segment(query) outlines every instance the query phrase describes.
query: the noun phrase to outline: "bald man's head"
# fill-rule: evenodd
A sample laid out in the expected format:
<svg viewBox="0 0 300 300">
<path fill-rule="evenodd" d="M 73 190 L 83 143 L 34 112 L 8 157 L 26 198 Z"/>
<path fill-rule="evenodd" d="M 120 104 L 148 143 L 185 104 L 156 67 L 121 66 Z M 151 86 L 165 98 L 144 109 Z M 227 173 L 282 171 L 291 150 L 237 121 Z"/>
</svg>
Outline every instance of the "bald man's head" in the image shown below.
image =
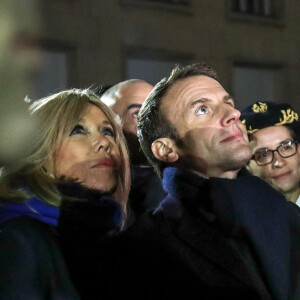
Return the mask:
<svg viewBox="0 0 300 300">
<path fill-rule="evenodd" d="M 130 80 L 124 81 L 115 85 L 110 88 L 101 96 L 101 100 L 113 110 L 121 118 L 124 133 L 130 133 L 136 135 L 137 117 L 140 108 L 143 103 L 152 90 L 153 86 L 146 82 L 141 80 L 132 79 Z"/>
<path fill-rule="evenodd" d="M 138 157 L 141 153 L 139 143 L 137 137 L 137 116 L 141 106 L 152 90 L 153 86 L 145 81 L 136 79 L 132 79 L 118 83 L 110 88 L 101 96 L 101 100 L 107 105 L 119 116 L 122 121 L 122 126 L 124 134 L 127 140 L 132 161 L 136 161 L 136 165 L 142 158 L 139 159 Z"/>
</svg>

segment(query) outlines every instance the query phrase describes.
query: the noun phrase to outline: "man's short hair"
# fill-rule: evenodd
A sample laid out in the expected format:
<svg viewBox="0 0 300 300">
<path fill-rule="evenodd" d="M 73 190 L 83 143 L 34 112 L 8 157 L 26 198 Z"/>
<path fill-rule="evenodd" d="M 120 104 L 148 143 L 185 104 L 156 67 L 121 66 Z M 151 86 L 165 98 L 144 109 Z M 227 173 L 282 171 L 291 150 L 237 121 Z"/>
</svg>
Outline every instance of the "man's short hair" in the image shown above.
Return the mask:
<svg viewBox="0 0 300 300">
<path fill-rule="evenodd" d="M 197 63 L 189 65 L 183 67 L 177 66 L 173 69 L 169 77 L 164 78 L 160 82 L 156 84 L 154 88 L 144 103 L 139 113 L 137 131 L 140 144 L 147 158 L 159 176 L 162 178 L 162 171 L 167 165 L 154 157 L 151 148 L 152 143 L 157 139 L 163 137 L 167 137 L 178 141 L 179 137 L 177 130 L 166 117 L 160 108 L 163 98 L 172 86 L 178 81 L 189 77 L 202 75 L 218 80 L 216 72 L 205 64 L 203 63 Z"/>
</svg>

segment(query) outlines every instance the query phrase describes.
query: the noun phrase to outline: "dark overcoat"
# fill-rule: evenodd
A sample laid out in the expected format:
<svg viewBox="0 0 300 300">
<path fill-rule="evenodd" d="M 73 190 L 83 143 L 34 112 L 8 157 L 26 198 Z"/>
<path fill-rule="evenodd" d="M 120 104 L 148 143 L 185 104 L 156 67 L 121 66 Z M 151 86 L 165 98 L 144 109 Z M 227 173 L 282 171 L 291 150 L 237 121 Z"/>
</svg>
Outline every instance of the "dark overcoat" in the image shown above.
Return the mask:
<svg viewBox="0 0 300 300">
<path fill-rule="evenodd" d="M 18 300 L 22 299 L 39 300 L 51 299 L 56 300 L 73 300 L 80 299 L 71 282 L 58 241 L 57 231 L 53 227 L 40 221 L 27 216 L 23 216 L 10 219 L 0 225 L 0 299 L 6 300 Z"/>
<path fill-rule="evenodd" d="M 234 180 L 216 178 L 204 179 L 191 173 L 169 167 L 164 174 L 164 188 L 168 191 L 169 195 L 154 212 L 144 215 L 127 231 L 103 244 L 97 243 L 95 238 L 89 237 L 87 232 L 83 235 L 87 243 L 80 243 L 80 233 L 77 239 L 77 247 L 73 247 L 73 260 L 78 262 L 82 269 L 71 272 L 77 276 L 77 288 L 83 299 L 100 299 L 99 288 L 104 299 L 276 299 L 280 300 L 295 299 L 299 296 L 299 257 L 300 217 L 298 208 L 285 200 L 282 196 L 258 178 L 253 176 Z"/>
</svg>

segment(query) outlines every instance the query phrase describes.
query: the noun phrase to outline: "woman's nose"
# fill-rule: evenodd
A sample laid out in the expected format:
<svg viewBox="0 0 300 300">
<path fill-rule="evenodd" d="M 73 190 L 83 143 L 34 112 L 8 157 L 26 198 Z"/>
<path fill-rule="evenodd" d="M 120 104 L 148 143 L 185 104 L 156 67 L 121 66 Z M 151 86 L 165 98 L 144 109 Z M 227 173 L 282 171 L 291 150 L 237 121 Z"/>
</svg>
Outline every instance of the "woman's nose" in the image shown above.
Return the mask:
<svg viewBox="0 0 300 300">
<path fill-rule="evenodd" d="M 99 152 L 101 149 L 107 152 L 110 150 L 110 142 L 105 136 L 100 133 L 95 136 L 93 141 L 92 144 L 93 149 L 95 152 Z"/>
</svg>

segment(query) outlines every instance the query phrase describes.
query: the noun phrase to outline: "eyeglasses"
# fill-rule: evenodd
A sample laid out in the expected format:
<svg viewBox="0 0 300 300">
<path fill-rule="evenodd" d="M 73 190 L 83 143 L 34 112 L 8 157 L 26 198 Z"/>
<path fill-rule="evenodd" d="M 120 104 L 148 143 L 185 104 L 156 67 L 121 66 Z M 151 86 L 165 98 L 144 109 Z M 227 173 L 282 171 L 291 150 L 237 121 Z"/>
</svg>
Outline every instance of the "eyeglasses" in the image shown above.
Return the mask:
<svg viewBox="0 0 300 300">
<path fill-rule="evenodd" d="M 265 149 L 257 151 L 252 157 L 251 159 L 254 159 L 258 166 L 263 166 L 273 162 L 274 156 L 274 152 L 278 152 L 279 155 L 283 158 L 287 158 L 292 156 L 296 154 L 297 150 L 298 142 L 294 141 L 286 141 L 288 142 L 284 142 L 275 150 Z"/>
</svg>

